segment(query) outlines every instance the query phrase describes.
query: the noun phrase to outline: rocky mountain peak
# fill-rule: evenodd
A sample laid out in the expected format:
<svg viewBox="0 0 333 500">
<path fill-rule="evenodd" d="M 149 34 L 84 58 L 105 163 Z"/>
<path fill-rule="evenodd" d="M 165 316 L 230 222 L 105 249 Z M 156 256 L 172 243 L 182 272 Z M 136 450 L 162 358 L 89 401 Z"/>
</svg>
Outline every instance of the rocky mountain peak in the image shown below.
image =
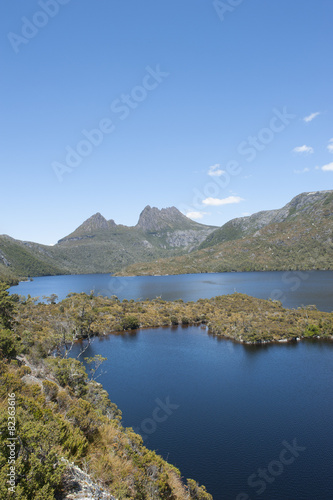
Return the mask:
<svg viewBox="0 0 333 500">
<path fill-rule="evenodd" d="M 90 232 L 97 229 L 107 229 L 108 227 L 108 221 L 98 212 L 92 216 L 85 221 L 78 229 L 81 229 Z"/>
<path fill-rule="evenodd" d="M 141 213 L 136 227 L 148 232 L 153 232 L 161 230 L 179 228 L 183 227 L 186 228 L 194 223 L 191 221 L 185 216 L 175 207 L 171 207 L 160 209 L 147 205 Z"/>
<path fill-rule="evenodd" d="M 117 225 L 113 219 L 108 221 L 98 212 L 97 212 L 81 224 L 74 232 L 62 239 L 57 242 L 62 243 L 69 241 L 81 240 L 85 238 L 93 238 L 98 231 L 108 230 L 110 228 L 116 227 Z"/>
</svg>

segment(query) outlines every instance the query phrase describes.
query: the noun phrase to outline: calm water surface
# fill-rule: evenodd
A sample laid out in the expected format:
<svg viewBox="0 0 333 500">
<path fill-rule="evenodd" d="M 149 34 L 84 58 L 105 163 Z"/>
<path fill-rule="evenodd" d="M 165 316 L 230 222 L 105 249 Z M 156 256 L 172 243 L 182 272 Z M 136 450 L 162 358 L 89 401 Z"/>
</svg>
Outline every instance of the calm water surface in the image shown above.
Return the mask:
<svg viewBox="0 0 333 500">
<path fill-rule="evenodd" d="M 98 353 L 108 358 L 105 368 L 107 372 L 99 380 L 108 391 L 111 398 L 123 411 L 123 423 L 145 436 L 145 444 L 179 467 L 184 477 L 191 477 L 204 484 L 215 499 L 324 500 L 333 498 L 332 466 L 333 432 L 333 343 L 312 341 L 299 343 L 262 346 L 245 346 L 210 336 L 200 327 L 147 329 L 133 334 L 114 335 L 95 339 L 84 355 L 92 356 Z M 303 448 L 293 460 L 289 451 L 283 457 L 294 462 L 287 465 L 277 463 L 286 441 L 290 446 L 296 438 L 296 445 Z M 272 470 L 276 475 L 268 474 L 269 481 L 258 478 L 259 468 Z M 167 415 L 159 408 L 168 402 L 172 405 Z M 255 492 L 265 488 L 261 495 Z"/>
<path fill-rule="evenodd" d="M 204 484 L 216 500 L 318 500 L 333 500 L 332 466 L 333 432 L 333 343 L 311 341 L 292 344 L 261 346 L 245 346 L 210 336 L 199 327 L 181 328 L 144 331 L 95 339 L 86 352 L 86 356 L 101 354 L 107 357 L 106 372 L 99 380 L 122 411 L 124 426 L 131 426 L 145 437 L 145 444 L 179 467 L 185 477 L 191 477 Z M 261 298 L 280 299 L 285 307 L 314 304 L 323 311 L 333 311 L 333 271 L 313 271 L 308 272 L 284 272 L 197 274 L 176 276 L 118 278 L 99 274 L 36 278 L 11 289 L 11 293 L 43 297 L 55 293 L 62 299 L 70 292 L 94 292 L 107 296 L 116 295 L 121 299 L 142 299 L 160 296 L 167 300 L 182 299 L 186 301 L 208 298 L 237 291 Z M 294 443 L 303 449 L 293 457 L 289 451 L 282 452 Z M 279 459 L 281 452 L 289 464 L 282 464 Z M 78 353 L 79 344 L 71 354 Z"/>
<path fill-rule="evenodd" d="M 151 299 L 161 295 L 164 300 L 182 299 L 186 301 L 194 301 L 200 298 L 210 298 L 215 296 L 237 292 L 245 293 L 260 298 L 271 298 L 281 300 L 284 306 L 292 308 L 315 303 L 320 310 L 327 311 L 333 311 L 333 271 L 311 271 L 309 272 L 261 272 L 198 274 L 166 276 L 130 277 L 119 278 L 104 274 L 57 276 L 35 278 L 30 282 L 22 282 L 17 286 L 11 288 L 11 293 L 16 293 L 27 296 L 29 294 L 34 297 L 38 296 L 42 300 L 42 296 L 48 296 L 55 292 L 61 301 L 71 292 L 82 292 L 89 293 L 92 289 L 97 294 L 101 294 L 107 296 L 116 295 L 121 299 Z"/>
</svg>

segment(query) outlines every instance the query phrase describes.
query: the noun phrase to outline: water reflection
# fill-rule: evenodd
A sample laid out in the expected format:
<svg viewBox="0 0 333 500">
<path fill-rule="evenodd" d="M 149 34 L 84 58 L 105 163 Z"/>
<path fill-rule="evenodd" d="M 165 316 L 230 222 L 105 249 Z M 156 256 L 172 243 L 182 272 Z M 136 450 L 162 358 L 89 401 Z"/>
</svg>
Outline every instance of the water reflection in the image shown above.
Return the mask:
<svg viewBox="0 0 333 500">
<path fill-rule="evenodd" d="M 256 272 L 200 274 L 169 276 L 118 277 L 102 274 L 58 276 L 35 278 L 30 282 L 21 282 L 18 286 L 10 288 L 10 292 L 26 296 L 28 295 L 42 297 L 55 293 L 61 301 L 71 292 L 79 293 L 84 292 L 89 294 L 92 289 L 97 294 L 110 297 L 115 294 L 120 300 L 127 299 L 142 300 L 153 299 L 160 295 L 164 300 L 174 300 L 195 301 L 201 298 L 209 298 L 219 295 L 230 294 L 236 291 L 264 299 L 279 298 L 285 307 L 296 308 L 302 305 L 315 304 L 320 310 L 333 311 L 333 271 L 310 271 L 305 274 L 312 279 L 302 279 L 302 274 L 295 272 Z"/>
</svg>

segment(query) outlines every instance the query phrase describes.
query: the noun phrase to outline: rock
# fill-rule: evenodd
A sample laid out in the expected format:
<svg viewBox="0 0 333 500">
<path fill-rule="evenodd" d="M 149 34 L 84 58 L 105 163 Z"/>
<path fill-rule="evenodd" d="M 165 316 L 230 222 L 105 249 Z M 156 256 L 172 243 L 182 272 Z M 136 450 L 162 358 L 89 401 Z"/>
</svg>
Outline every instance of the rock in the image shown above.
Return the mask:
<svg viewBox="0 0 333 500">
<path fill-rule="evenodd" d="M 104 489 L 101 485 L 96 482 L 86 473 L 81 469 L 73 464 L 62 458 L 61 460 L 67 463 L 68 465 L 63 477 L 63 493 L 59 500 L 118 500 Z"/>
<path fill-rule="evenodd" d="M 176 207 L 171 207 L 159 210 L 158 208 L 147 205 L 141 213 L 136 227 L 146 232 L 155 232 L 168 229 L 173 229 L 177 226 L 184 228 L 191 227 L 194 223 L 180 212 Z"/>
</svg>

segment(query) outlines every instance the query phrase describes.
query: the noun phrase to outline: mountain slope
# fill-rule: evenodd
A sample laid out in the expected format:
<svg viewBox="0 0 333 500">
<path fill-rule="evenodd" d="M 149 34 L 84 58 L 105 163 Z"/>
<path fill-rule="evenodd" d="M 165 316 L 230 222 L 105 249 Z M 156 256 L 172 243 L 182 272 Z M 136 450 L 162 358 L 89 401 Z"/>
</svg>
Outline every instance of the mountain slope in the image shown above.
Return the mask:
<svg viewBox="0 0 333 500">
<path fill-rule="evenodd" d="M 63 274 L 98 273 L 116 273 L 125 275 L 142 274 L 174 274 L 208 272 L 333 268 L 333 190 L 298 195 L 282 209 L 262 212 L 230 221 L 220 228 L 202 225 L 187 218 L 174 207 L 161 210 L 147 206 L 141 213 L 137 225 L 133 227 L 118 225 L 112 220 L 106 220 L 99 212 L 88 219 L 69 235 L 63 238 L 54 246 L 41 245 L 36 243 L 19 241 L 7 236 L 0 236 L 0 278 L 13 283 L 20 276 L 37 276 Z"/>
<path fill-rule="evenodd" d="M 7 236 L 0 236 L 0 277 L 10 275 L 14 278 L 18 276 L 36 276 L 62 274 L 97 273 L 116 272 L 129 265 L 134 263 L 183 254 L 197 248 L 215 228 L 197 223 L 187 218 L 174 207 L 161 210 L 147 206 L 143 211 L 136 226 L 132 227 L 117 224 L 112 220 L 107 221 L 99 212 L 88 219 L 69 235 L 63 238 L 54 246 L 41 245 L 36 243 L 19 241 Z"/>
<path fill-rule="evenodd" d="M 37 276 L 48 275 L 67 274 L 69 270 L 56 263 L 53 253 L 53 247 L 50 247 L 30 242 L 24 242 L 17 240 L 5 235 L 0 236 L 0 276 L 5 281 L 15 280 L 19 276 Z"/>
<path fill-rule="evenodd" d="M 225 224 L 220 228 L 210 234 L 198 249 L 206 248 L 225 241 L 230 241 L 250 235 L 268 225 L 275 223 L 281 223 L 288 220 L 292 220 L 296 221 L 299 217 L 307 215 L 309 217 L 314 218 L 323 216 L 323 210 L 333 196 L 333 191 L 318 191 L 320 192 L 304 193 L 295 197 L 286 205 L 280 209 L 268 211 L 261 211 L 250 216 L 233 219 Z"/>
<path fill-rule="evenodd" d="M 114 220 L 107 221 L 102 215 L 98 212 L 85 221 L 72 233 L 64 238 L 60 239 L 58 243 L 62 243 L 62 242 L 71 240 L 75 241 L 81 239 L 93 237 L 95 233 L 101 230 L 107 230 L 110 228 L 116 227 Z"/>
<path fill-rule="evenodd" d="M 160 210 L 154 207 L 147 206 L 141 213 L 137 225 L 133 227 L 118 225 L 112 220 L 108 221 L 98 213 L 91 217 L 72 233 L 59 241 L 54 248 L 57 262 L 68 267 L 75 273 L 115 272 L 133 263 L 184 254 L 199 246 L 215 228 L 197 223 L 187 218 L 174 207 Z"/>
<path fill-rule="evenodd" d="M 210 234 L 200 246 L 198 250 L 183 256 L 161 260 L 148 264 L 133 265 L 122 271 L 121 275 L 144 274 L 174 274 L 207 272 L 304 269 L 333 269 L 333 191 L 321 191 L 323 192 L 304 193 L 296 197 L 282 209 L 257 213 L 249 217 L 234 219 Z"/>
</svg>

